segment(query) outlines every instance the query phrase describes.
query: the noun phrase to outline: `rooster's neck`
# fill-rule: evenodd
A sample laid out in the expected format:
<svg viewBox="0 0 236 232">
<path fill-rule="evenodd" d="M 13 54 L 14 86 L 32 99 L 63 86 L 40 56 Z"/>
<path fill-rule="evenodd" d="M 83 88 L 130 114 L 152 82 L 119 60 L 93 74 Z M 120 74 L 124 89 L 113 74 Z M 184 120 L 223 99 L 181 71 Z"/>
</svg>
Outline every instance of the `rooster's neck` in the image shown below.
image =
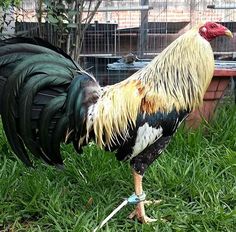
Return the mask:
<svg viewBox="0 0 236 232">
<path fill-rule="evenodd" d="M 214 59 L 213 52 L 209 43 L 199 35 L 197 31 L 193 30 L 181 36 L 171 44 L 156 57 L 143 69 L 133 75 L 132 77 L 141 80 L 144 85 L 148 86 L 147 93 L 148 98 L 153 98 L 153 100 L 159 109 L 168 112 L 174 108 L 178 110 L 184 109 L 188 109 L 192 110 L 202 104 L 204 94 L 212 78 L 214 69 Z"/>
</svg>

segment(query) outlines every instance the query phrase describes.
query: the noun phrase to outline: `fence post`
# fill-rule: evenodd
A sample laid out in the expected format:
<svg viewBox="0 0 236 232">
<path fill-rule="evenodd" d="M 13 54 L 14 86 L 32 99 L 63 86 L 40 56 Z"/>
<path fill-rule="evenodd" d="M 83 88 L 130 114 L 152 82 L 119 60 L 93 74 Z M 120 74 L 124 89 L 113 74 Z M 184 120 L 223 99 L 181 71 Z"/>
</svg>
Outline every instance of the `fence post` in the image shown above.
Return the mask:
<svg viewBox="0 0 236 232">
<path fill-rule="evenodd" d="M 144 50 L 145 52 L 147 48 L 148 26 L 148 10 L 141 10 L 141 21 L 139 33 L 139 51 L 138 57 L 143 58 L 144 54 Z M 149 0 L 140 0 L 141 6 L 148 5 L 149 5 Z"/>
</svg>

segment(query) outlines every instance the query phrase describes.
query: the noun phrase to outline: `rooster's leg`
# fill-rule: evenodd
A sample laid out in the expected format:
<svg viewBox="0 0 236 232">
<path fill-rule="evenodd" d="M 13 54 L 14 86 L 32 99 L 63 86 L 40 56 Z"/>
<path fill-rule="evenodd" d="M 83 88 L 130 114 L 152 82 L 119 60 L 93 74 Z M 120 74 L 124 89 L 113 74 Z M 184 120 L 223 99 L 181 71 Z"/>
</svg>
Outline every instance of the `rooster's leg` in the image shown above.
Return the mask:
<svg viewBox="0 0 236 232">
<path fill-rule="evenodd" d="M 146 217 L 145 210 L 145 206 L 144 208 L 145 201 L 140 201 L 142 202 L 137 203 L 135 210 L 129 215 L 129 218 L 132 219 L 135 217 L 142 223 L 148 223 L 156 221 L 156 219 L 152 219 L 147 216 Z M 135 191 L 136 196 L 139 196 L 143 194 L 142 181 L 143 176 L 138 174 L 138 173 L 133 170 L 134 183 Z"/>
</svg>

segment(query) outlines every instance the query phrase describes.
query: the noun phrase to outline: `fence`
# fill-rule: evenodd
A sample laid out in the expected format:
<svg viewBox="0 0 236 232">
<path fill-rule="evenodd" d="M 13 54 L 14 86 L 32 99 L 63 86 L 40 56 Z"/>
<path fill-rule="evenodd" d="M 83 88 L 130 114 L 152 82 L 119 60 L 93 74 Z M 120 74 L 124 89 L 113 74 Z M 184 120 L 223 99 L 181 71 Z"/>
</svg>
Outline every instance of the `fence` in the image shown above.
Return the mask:
<svg viewBox="0 0 236 232">
<path fill-rule="evenodd" d="M 107 71 L 107 64 L 114 62 L 125 54 L 132 53 L 136 54 L 140 58 L 152 58 L 179 36 L 201 20 L 218 21 L 228 27 L 232 32 L 236 33 L 236 2 L 227 0 L 223 1 L 192 0 L 188 1 L 184 0 L 168 0 L 164 1 L 156 0 L 119 0 L 115 1 L 104 0 L 94 18 L 93 22 L 88 28 L 85 34 L 85 38 L 81 54 L 82 60 L 84 67 L 92 71 L 102 84 L 111 84 L 129 76 L 131 72 L 115 71 Z M 44 22 L 41 28 L 41 35 L 50 42 L 58 45 L 66 50 L 66 35 L 59 31 L 57 27 Z M 216 39 L 212 44 L 214 52 L 219 56 L 223 54 L 230 54 L 236 51 L 236 38 L 230 41 L 222 37 Z M 32 36 L 38 36 L 39 30 L 37 23 L 23 21 L 16 24 L 16 33 Z"/>
</svg>

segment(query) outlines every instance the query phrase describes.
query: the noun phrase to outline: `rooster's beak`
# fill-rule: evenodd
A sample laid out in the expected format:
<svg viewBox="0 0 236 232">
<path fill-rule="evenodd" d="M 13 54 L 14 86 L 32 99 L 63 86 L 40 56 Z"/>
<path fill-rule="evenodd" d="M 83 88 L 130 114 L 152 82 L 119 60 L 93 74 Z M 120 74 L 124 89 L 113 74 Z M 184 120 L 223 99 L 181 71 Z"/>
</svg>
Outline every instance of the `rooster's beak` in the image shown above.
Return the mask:
<svg viewBox="0 0 236 232">
<path fill-rule="evenodd" d="M 233 33 L 229 30 L 228 29 L 225 31 L 225 35 L 228 37 L 233 38 Z"/>
</svg>

